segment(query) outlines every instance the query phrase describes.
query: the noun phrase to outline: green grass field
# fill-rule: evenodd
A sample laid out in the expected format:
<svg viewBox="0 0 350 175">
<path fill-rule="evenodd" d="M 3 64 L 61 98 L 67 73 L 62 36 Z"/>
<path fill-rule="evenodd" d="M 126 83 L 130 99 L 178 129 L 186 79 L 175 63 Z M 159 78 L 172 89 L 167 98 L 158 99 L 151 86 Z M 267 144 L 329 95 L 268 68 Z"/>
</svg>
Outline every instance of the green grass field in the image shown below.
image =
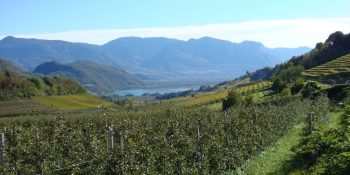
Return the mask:
<svg viewBox="0 0 350 175">
<path fill-rule="evenodd" d="M 75 110 L 94 109 L 98 109 L 99 107 L 100 102 L 102 103 L 104 108 L 108 108 L 115 107 L 116 105 L 112 103 L 105 101 L 94 96 L 89 94 L 85 94 L 83 95 L 76 95 L 56 96 L 48 96 L 36 97 L 35 96 L 34 101 L 47 107 L 47 108 L 51 108 L 55 109 L 57 108 L 60 110 Z"/>
</svg>

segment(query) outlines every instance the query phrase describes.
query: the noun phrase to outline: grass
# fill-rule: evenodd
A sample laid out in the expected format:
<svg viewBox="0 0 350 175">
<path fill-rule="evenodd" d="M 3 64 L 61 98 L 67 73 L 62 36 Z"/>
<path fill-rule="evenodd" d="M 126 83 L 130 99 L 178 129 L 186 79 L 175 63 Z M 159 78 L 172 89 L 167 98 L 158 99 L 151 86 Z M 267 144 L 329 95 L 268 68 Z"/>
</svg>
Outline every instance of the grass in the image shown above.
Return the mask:
<svg viewBox="0 0 350 175">
<path fill-rule="evenodd" d="M 101 104 L 102 102 L 104 108 L 108 108 L 115 107 L 116 105 L 112 103 L 105 101 L 94 96 L 89 94 L 86 94 L 82 95 L 76 95 L 56 96 L 47 96 L 35 97 L 34 100 L 35 101 L 49 108 L 53 108 L 54 109 L 58 108 L 60 110 L 78 110 L 93 109 L 97 109 L 101 101 Z"/>
<path fill-rule="evenodd" d="M 225 173 L 228 174 L 236 175 L 255 174 L 286 174 L 286 172 L 281 171 L 282 167 L 281 166 L 281 162 L 291 159 L 291 148 L 299 143 L 299 139 L 301 138 L 299 134 L 304 124 L 299 124 L 294 127 L 290 132 L 276 142 L 273 146 L 252 159 L 247 161 L 242 167 L 237 170 L 233 172 Z"/>
<path fill-rule="evenodd" d="M 297 125 L 288 133 L 276 142 L 272 147 L 268 149 L 258 156 L 256 156 L 250 160 L 249 160 L 241 167 L 237 170 L 233 172 L 229 172 L 224 174 L 236 175 L 257 174 L 261 175 L 284 174 L 288 174 L 291 172 L 285 172 L 286 169 L 291 169 L 290 167 L 286 168 L 285 166 L 292 166 L 289 164 L 283 162 L 289 162 L 293 157 L 291 150 L 292 147 L 297 145 L 302 137 L 298 134 L 301 132 L 302 128 L 306 123 L 302 123 Z M 340 122 L 340 117 L 343 112 L 338 112 L 334 113 L 329 113 L 329 123 L 331 126 L 338 127 Z M 296 174 L 299 172 L 295 172 Z"/>
</svg>

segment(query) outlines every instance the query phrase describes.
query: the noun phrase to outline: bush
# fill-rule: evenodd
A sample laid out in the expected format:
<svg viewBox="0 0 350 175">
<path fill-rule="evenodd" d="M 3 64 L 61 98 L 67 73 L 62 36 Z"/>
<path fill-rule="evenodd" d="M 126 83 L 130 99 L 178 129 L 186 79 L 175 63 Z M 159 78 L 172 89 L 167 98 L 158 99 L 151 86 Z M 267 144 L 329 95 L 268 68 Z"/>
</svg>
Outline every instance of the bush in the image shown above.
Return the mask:
<svg viewBox="0 0 350 175">
<path fill-rule="evenodd" d="M 280 94 L 283 96 L 287 96 L 291 95 L 291 90 L 287 87 L 283 89 Z"/>
<path fill-rule="evenodd" d="M 230 90 L 228 94 L 227 99 L 223 101 L 222 105 L 222 109 L 225 110 L 231 107 L 232 106 L 236 105 L 241 102 L 241 98 L 239 94 L 235 91 L 233 89 L 231 90 Z"/>
<path fill-rule="evenodd" d="M 302 78 L 298 78 L 292 85 L 290 89 L 291 93 L 291 94 L 295 95 L 296 94 L 303 88 L 305 83 L 303 79 Z"/>
<path fill-rule="evenodd" d="M 278 93 L 282 92 L 283 89 L 287 87 L 286 83 L 285 83 L 280 79 L 276 79 L 272 85 L 272 90 L 273 90 Z"/>
</svg>

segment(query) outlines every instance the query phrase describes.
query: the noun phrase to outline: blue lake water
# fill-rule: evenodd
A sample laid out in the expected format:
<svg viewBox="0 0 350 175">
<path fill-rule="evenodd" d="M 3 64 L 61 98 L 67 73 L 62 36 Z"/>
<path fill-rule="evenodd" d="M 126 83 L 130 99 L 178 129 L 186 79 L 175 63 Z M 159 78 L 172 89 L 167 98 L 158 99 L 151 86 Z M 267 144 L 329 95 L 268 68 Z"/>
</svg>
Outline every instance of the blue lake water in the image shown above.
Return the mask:
<svg viewBox="0 0 350 175">
<path fill-rule="evenodd" d="M 118 94 L 120 96 L 124 96 L 128 94 L 133 94 L 135 96 L 142 96 L 142 94 L 147 93 L 152 94 L 157 93 L 157 92 L 161 94 L 177 92 L 185 91 L 193 89 L 194 91 L 199 89 L 199 87 L 181 87 L 183 88 L 179 88 L 163 89 L 144 89 L 128 90 L 124 90 L 116 91 L 115 94 Z M 109 94 L 113 95 L 113 92 Z"/>
</svg>

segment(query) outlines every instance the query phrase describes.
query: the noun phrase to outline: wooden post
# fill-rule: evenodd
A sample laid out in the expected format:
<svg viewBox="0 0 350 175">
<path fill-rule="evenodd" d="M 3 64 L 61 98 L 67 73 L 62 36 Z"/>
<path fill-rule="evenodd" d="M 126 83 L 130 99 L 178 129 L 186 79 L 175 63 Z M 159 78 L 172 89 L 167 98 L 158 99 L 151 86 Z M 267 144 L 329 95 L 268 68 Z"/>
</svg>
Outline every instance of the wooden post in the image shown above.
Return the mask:
<svg viewBox="0 0 350 175">
<path fill-rule="evenodd" d="M 110 147 L 111 152 L 113 152 L 113 128 L 111 127 L 109 131 Z"/>
<path fill-rule="evenodd" d="M 125 162 L 124 159 L 124 154 L 123 156 L 124 152 L 124 147 L 123 134 L 120 130 L 118 134 L 119 134 L 120 150 L 121 148 L 120 152 L 121 150 L 121 158 L 122 164 L 121 168 L 122 172 L 123 175 L 125 174 L 125 170 L 124 165 L 125 167 L 124 162 Z"/>
<path fill-rule="evenodd" d="M 123 137 L 122 132 L 119 132 L 119 139 L 121 151 L 123 154 L 124 148 Z"/>
<path fill-rule="evenodd" d="M 5 145 L 5 133 L 0 133 L 0 163 L 3 163 L 5 160 L 4 161 L 5 157 L 5 147 L 4 149 Z"/>
<path fill-rule="evenodd" d="M 202 175 L 200 174 L 202 174 L 201 159 L 202 160 L 201 154 L 201 150 L 200 135 L 200 120 L 197 120 L 197 124 L 196 128 L 197 132 L 197 156 L 198 170 L 198 174 Z"/>
<path fill-rule="evenodd" d="M 38 141 L 39 137 L 38 134 L 38 130 L 36 127 L 34 131 L 35 136 L 36 146 L 38 149 Z"/>
<path fill-rule="evenodd" d="M 312 113 L 311 111 L 308 115 L 309 131 L 309 134 L 312 134 L 312 129 L 313 131 L 312 126 L 313 128 L 312 123 L 313 125 L 312 118 Z"/>
</svg>

